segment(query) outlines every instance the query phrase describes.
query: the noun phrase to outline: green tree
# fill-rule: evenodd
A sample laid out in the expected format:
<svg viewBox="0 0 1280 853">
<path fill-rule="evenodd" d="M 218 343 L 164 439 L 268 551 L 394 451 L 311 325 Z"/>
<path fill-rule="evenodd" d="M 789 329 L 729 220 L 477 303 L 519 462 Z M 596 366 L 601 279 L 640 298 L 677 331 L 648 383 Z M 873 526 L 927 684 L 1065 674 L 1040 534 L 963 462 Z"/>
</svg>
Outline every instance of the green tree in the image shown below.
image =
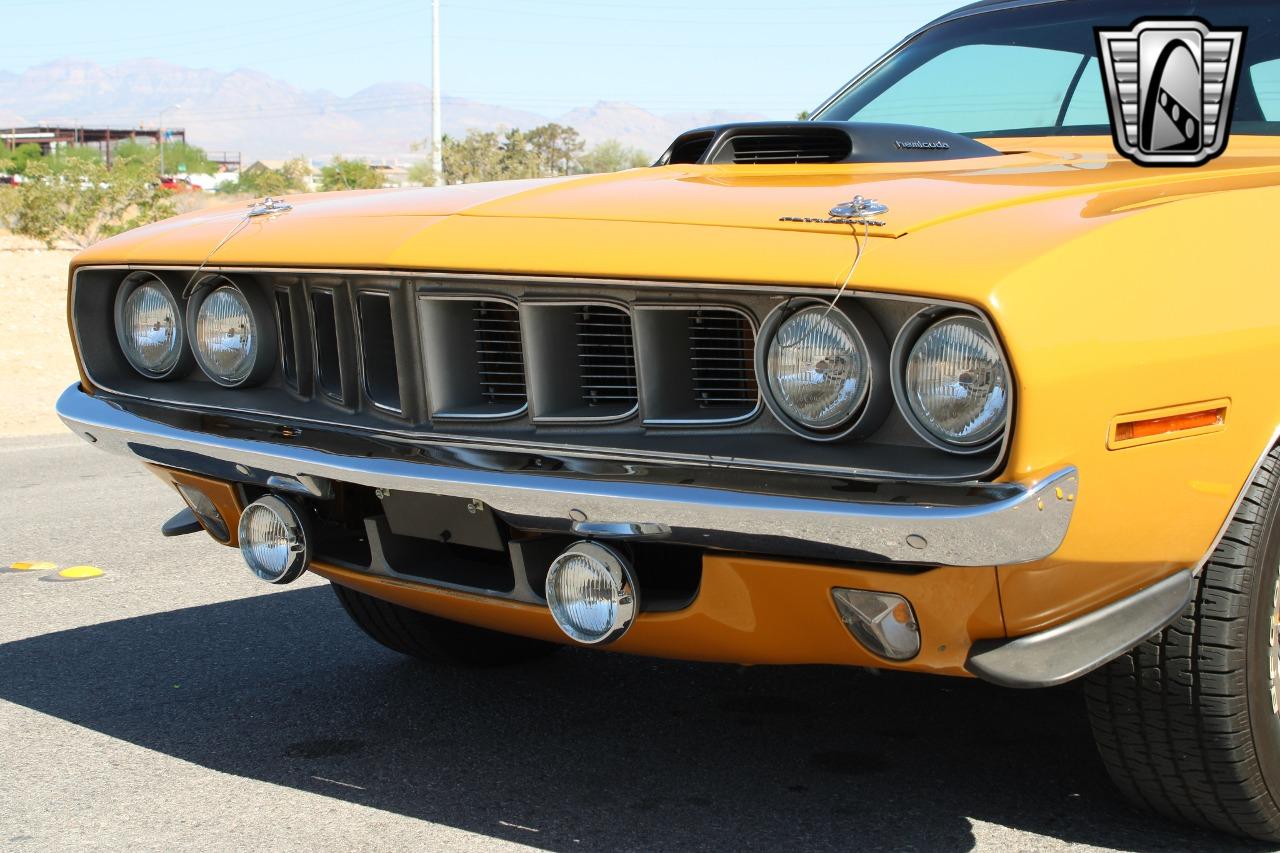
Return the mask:
<svg viewBox="0 0 1280 853">
<path fill-rule="evenodd" d="M 53 162 L 58 163 L 76 160 L 100 164 L 103 160 L 102 152 L 95 147 L 79 146 L 58 148 L 47 157 Z"/>
<path fill-rule="evenodd" d="M 585 145 L 575 129 L 548 123 L 528 131 L 513 129 L 500 132 L 471 130 L 462 138 L 445 136 L 442 153 L 445 182 L 450 184 L 547 177 L 582 172 L 580 161 Z M 430 182 L 430 166 L 424 164 L 410 171 L 411 178 L 422 183 Z"/>
<path fill-rule="evenodd" d="M 332 162 L 321 170 L 321 191 L 372 189 L 380 188 L 385 184 L 382 174 L 372 166 L 362 161 L 344 159 L 336 156 Z"/>
<path fill-rule="evenodd" d="M 535 138 L 532 131 L 527 133 L 513 128 L 506 135 L 500 146 L 501 150 L 500 167 L 501 179 L 527 179 L 548 176 L 545 158 L 546 152 L 535 147 Z"/>
<path fill-rule="evenodd" d="M 444 136 L 442 153 L 445 181 L 450 184 L 467 183 L 500 180 L 504 177 L 502 166 L 504 140 L 499 133 L 472 129 L 462 138 Z"/>
<path fill-rule="evenodd" d="M 646 167 L 652 164 L 653 158 L 640 149 L 623 145 L 619 141 L 610 139 L 597 144 L 579 158 L 579 168 L 584 173 L 592 174 L 614 172 L 632 168 Z"/>
<path fill-rule="evenodd" d="M 204 149 L 181 142 L 165 142 L 163 146 L 164 158 L 164 170 L 167 175 L 184 174 L 211 174 L 218 171 L 219 166 L 208 159 Z M 128 140 L 113 146 L 113 160 L 132 162 L 149 169 L 154 174 L 160 174 L 160 146 L 142 143 L 132 140 Z"/>
<path fill-rule="evenodd" d="M 26 170 L 29 163 L 40 160 L 42 156 L 42 150 L 39 144 L 31 143 L 25 143 L 17 146 L 12 150 L 0 152 L 0 172 L 7 174 L 16 174 L 21 175 L 26 174 Z"/>
<path fill-rule="evenodd" d="M 19 191 L 16 187 L 8 186 L 0 186 L 0 228 L 12 228 L 19 204 Z M 0 162 L 0 170 L 3 170 L 3 166 Z"/>
<path fill-rule="evenodd" d="M 796 117 L 798 120 L 803 121 L 809 120 L 811 116 L 810 112 L 807 109 L 798 113 Z"/>
<path fill-rule="evenodd" d="M 554 123 L 550 123 L 535 128 L 528 132 L 526 139 L 538 162 L 543 176 L 567 175 L 578 171 L 578 161 L 585 148 L 585 143 L 575 129 Z"/>
<path fill-rule="evenodd" d="M 51 247 L 60 239 L 84 247 L 113 234 L 173 215 L 175 211 L 169 194 L 161 190 L 145 166 L 125 161 L 108 168 L 102 161 L 76 157 L 59 159 L 49 157 L 29 164 L 25 181 L 15 189 L 17 196 L 13 214 L 14 233 L 42 240 Z"/>
<path fill-rule="evenodd" d="M 254 164 L 243 171 L 236 182 L 224 184 L 220 187 L 220 192 L 235 193 L 246 193 L 261 197 L 268 196 L 277 196 L 307 191 L 305 179 L 312 171 L 305 159 L 299 157 L 288 161 L 279 169 L 271 169 L 261 164 Z"/>
<path fill-rule="evenodd" d="M 420 186 L 432 186 L 435 178 L 432 164 L 429 159 L 414 163 L 408 170 L 407 177 L 409 183 Z"/>
</svg>

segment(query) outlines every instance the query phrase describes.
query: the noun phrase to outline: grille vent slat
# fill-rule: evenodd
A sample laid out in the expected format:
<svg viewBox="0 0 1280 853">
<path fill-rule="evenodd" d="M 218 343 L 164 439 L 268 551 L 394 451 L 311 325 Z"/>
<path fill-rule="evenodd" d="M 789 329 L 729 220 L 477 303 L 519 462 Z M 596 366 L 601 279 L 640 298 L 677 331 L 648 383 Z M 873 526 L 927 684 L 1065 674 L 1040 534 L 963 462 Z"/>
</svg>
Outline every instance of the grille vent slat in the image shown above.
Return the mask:
<svg viewBox="0 0 1280 853">
<path fill-rule="evenodd" d="M 434 420 L 503 420 L 518 417 L 526 410 L 528 395 L 523 333 L 519 311 L 515 303 L 500 298 L 421 294 L 417 302 L 430 416 Z"/>
<path fill-rule="evenodd" d="M 629 314 L 624 310 L 610 306 L 585 305 L 577 307 L 577 345 L 583 400 L 588 407 L 625 405 L 629 407 L 637 403 L 637 385 L 634 342 Z"/>
<path fill-rule="evenodd" d="M 837 163 L 846 159 L 851 153 L 852 147 L 848 134 L 815 128 L 812 132 L 800 133 L 782 133 L 763 135 L 743 135 L 732 137 L 726 147 L 730 162 L 737 164 L 780 164 Z"/>
<path fill-rule="evenodd" d="M 754 367 L 754 331 L 747 319 L 738 313 L 722 309 L 699 309 L 689 312 L 689 334 L 690 356 L 695 402 L 702 409 L 740 408 L 750 411 L 757 403 L 759 394 Z"/>
<path fill-rule="evenodd" d="M 521 332 L 518 311 L 512 305 L 496 302 L 476 302 L 472 308 L 481 396 L 487 402 L 493 404 L 518 401 L 522 404 L 527 395 Z"/>
</svg>

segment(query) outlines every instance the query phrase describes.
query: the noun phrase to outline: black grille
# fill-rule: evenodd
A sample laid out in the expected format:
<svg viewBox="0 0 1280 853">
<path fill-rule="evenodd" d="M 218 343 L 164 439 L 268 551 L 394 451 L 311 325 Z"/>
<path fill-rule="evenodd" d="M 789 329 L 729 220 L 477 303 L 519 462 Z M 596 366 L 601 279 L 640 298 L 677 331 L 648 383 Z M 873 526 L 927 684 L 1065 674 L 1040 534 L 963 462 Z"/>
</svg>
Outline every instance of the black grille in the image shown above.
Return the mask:
<svg viewBox="0 0 1280 853">
<path fill-rule="evenodd" d="M 846 133 L 823 130 L 816 130 L 812 132 L 736 136 L 731 138 L 727 147 L 731 150 L 733 164 L 775 164 L 838 163 L 849 157 L 852 147 L 851 139 Z"/>
<path fill-rule="evenodd" d="M 370 400 L 383 408 L 396 412 L 401 411 L 401 397 L 399 385 L 399 373 L 397 364 L 391 299 L 389 294 L 369 292 L 359 294 L 357 298 L 365 391 Z"/>
<path fill-rule="evenodd" d="M 501 302 L 481 301 L 473 304 L 473 319 L 481 396 L 486 403 L 518 408 L 525 404 L 527 393 L 519 314 L 515 307 Z"/>
<path fill-rule="evenodd" d="M 296 343 L 294 334 L 292 308 L 289 290 L 277 290 L 275 293 L 282 359 L 281 366 L 283 378 L 288 385 L 296 391 L 299 387 L 299 381 Z"/>
<path fill-rule="evenodd" d="M 335 304 L 335 293 L 328 291 L 314 291 L 311 295 L 313 343 L 316 359 L 316 384 L 320 391 L 341 404 L 346 402 L 340 357 L 340 347 L 338 331 L 338 320 Z"/>
<path fill-rule="evenodd" d="M 637 387 L 634 345 L 630 316 L 626 311 L 608 306 L 583 305 L 577 309 L 578 352 L 583 400 L 589 407 L 606 406 L 628 409 L 637 403 Z"/>
<path fill-rule="evenodd" d="M 734 311 L 719 309 L 699 309 L 689 313 L 689 345 L 695 401 L 700 408 L 754 408 L 759 395 L 754 368 L 754 332 L 747 318 Z"/>
</svg>

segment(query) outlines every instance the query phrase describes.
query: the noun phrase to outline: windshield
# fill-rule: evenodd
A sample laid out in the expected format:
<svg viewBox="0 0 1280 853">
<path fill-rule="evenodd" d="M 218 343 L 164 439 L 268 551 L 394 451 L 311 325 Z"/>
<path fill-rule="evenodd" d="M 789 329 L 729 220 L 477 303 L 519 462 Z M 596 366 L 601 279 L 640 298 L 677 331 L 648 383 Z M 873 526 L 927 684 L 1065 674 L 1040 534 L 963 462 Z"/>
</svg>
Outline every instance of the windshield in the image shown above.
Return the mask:
<svg viewBox="0 0 1280 853">
<path fill-rule="evenodd" d="M 1232 130 L 1238 134 L 1280 135 L 1280 4 L 1273 0 L 1146 0 L 1065 0 L 1036 5 L 976 13 L 926 30 L 869 72 L 817 114 L 815 119 L 902 123 L 927 126 L 974 137 L 1110 134 L 1109 121 L 1097 55 L 1094 27 L 1126 28 L 1142 17 L 1200 17 L 1212 27 L 1248 27 Z"/>
</svg>

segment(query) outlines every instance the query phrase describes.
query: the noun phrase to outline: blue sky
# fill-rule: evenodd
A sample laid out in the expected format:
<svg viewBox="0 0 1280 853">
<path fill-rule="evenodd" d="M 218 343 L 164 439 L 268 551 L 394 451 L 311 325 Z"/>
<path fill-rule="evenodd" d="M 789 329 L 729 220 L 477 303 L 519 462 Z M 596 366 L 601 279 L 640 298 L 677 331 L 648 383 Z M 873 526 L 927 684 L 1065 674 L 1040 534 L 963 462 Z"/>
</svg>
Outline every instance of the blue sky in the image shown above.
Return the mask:
<svg viewBox="0 0 1280 853">
<path fill-rule="evenodd" d="M 444 93 L 551 115 L 601 100 L 625 100 L 657 112 L 722 108 L 783 116 L 813 106 L 902 35 L 965 0 L 776 0 L 651 0 L 643 3 L 614 0 L 442 0 Z M 106 64 L 147 57 L 225 71 L 240 67 L 258 69 L 306 89 L 322 88 L 347 96 L 375 82 L 402 81 L 430 82 L 430 3 L 425 0 L 371 0 L 362 4 L 329 0 L 218 0 L 209 3 L 163 4 L 94 0 L 0 0 L 0 13 L 7 22 L 0 69 L 14 71 L 60 58 L 83 58 Z M 176 21 L 175 11 L 202 16 L 198 22 Z"/>
</svg>

